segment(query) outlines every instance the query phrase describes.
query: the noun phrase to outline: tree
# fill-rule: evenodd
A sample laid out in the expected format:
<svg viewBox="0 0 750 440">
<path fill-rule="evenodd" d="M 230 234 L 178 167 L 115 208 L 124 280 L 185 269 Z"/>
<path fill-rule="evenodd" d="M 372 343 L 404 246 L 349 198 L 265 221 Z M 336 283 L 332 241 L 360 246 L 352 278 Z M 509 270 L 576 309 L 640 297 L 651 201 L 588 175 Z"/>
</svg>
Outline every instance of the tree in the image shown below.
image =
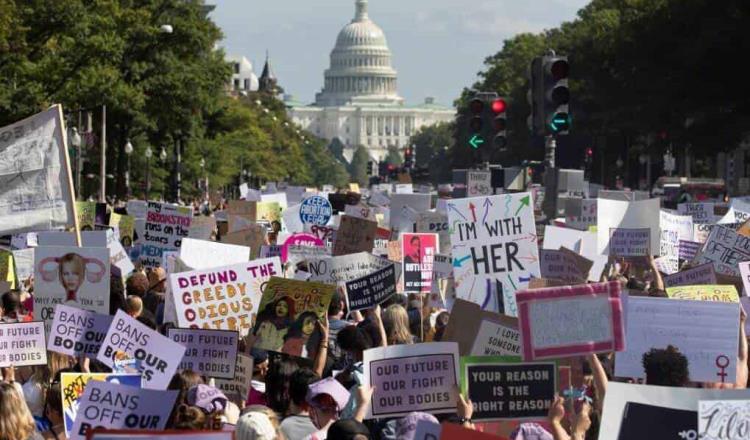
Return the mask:
<svg viewBox="0 0 750 440">
<path fill-rule="evenodd" d="M 367 169 L 368 161 L 370 161 L 370 157 L 366 147 L 359 145 L 355 151 L 349 169 L 352 181 L 358 183 L 363 186 L 368 186 L 368 176 Z"/>
<path fill-rule="evenodd" d="M 403 159 L 399 150 L 398 147 L 393 146 L 389 146 L 387 154 L 384 160 L 388 165 L 392 165 L 398 167 L 403 163 Z"/>
<path fill-rule="evenodd" d="M 441 123 L 431 126 L 425 126 L 410 137 L 409 144 L 416 146 L 416 166 L 420 169 L 427 169 L 429 173 L 429 181 L 436 184 L 447 181 L 451 178 L 451 167 L 447 157 L 449 146 L 453 144 L 452 138 L 454 127 L 454 123 Z"/>
</svg>

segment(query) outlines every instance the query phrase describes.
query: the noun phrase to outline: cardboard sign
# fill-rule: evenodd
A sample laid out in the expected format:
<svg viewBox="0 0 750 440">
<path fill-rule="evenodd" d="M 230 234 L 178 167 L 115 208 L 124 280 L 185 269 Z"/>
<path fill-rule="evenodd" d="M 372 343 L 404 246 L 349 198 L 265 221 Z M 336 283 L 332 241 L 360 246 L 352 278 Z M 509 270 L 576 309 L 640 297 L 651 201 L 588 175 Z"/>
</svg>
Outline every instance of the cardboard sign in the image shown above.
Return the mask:
<svg viewBox="0 0 750 440">
<path fill-rule="evenodd" d="M 255 201 L 235 200 L 229 200 L 227 206 L 228 228 L 228 232 L 234 232 L 245 229 L 250 225 L 255 223 L 257 216 L 257 207 Z"/>
<path fill-rule="evenodd" d="M 15 367 L 39 365 L 46 365 L 47 361 L 45 330 L 43 321 L 35 322 L 9 323 L 0 324 L 0 367 L 7 367 L 11 366 Z"/>
<path fill-rule="evenodd" d="M 250 259 L 258 258 L 261 246 L 265 244 L 267 231 L 263 225 L 255 224 L 251 224 L 248 228 L 238 231 L 229 233 L 221 237 L 221 242 L 224 243 L 242 246 L 250 248 Z"/>
<path fill-rule="evenodd" d="M 317 195 L 304 199 L 301 203 L 299 214 L 300 219 L 303 224 L 316 224 L 324 226 L 329 222 L 333 212 L 332 206 L 328 199 Z"/>
<path fill-rule="evenodd" d="M 395 267 L 393 264 L 360 278 L 345 283 L 348 310 L 352 311 L 366 309 L 374 307 L 389 298 L 396 293 L 396 272 Z"/>
<path fill-rule="evenodd" d="M 182 240 L 188 236 L 192 219 L 193 211 L 191 207 L 184 207 L 176 205 L 149 201 L 146 216 L 144 235 L 138 238 L 141 245 L 141 261 L 145 267 L 159 267 L 163 252 L 178 250 L 182 244 Z"/>
<path fill-rule="evenodd" d="M 392 262 L 386 259 L 380 258 L 365 252 L 341 256 L 316 259 L 310 259 L 308 262 L 311 275 L 311 281 L 318 281 L 324 283 L 336 285 L 340 282 L 350 281 L 367 275 L 373 272 L 391 265 Z"/>
<path fill-rule="evenodd" d="M 367 418 L 385 418 L 402 416 L 414 411 L 433 413 L 455 413 L 456 396 L 454 387 L 458 384 L 458 347 L 456 343 L 448 342 L 434 342 L 430 343 L 391 346 L 370 349 L 363 351 L 364 375 L 364 383 L 375 388 Z"/>
<path fill-rule="evenodd" d="M 666 293 L 669 298 L 679 299 L 707 301 L 730 302 L 739 302 L 739 296 L 736 288 L 732 285 L 687 285 L 666 288 Z"/>
<path fill-rule="evenodd" d="M 338 229 L 334 243 L 333 255 L 338 256 L 362 252 L 368 252 L 372 251 L 377 230 L 377 222 L 366 220 L 359 218 L 347 216 L 343 216 Z"/>
<path fill-rule="evenodd" d="M 521 363 L 520 357 L 505 357 L 497 356 L 479 357 L 471 356 L 460 358 L 461 388 L 465 396 L 472 401 L 474 407 L 473 420 L 482 421 L 515 420 L 542 420 L 546 418 L 558 390 L 557 381 L 557 364 L 553 362 Z"/>
<path fill-rule="evenodd" d="M 48 331 L 53 317 L 53 311 L 56 304 L 65 304 L 104 314 L 109 314 L 110 262 L 110 257 L 108 248 L 84 247 L 40 246 L 35 249 L 35 281 L 34 304 L 35 316 L 44 320 Z"/>
<path fill-rule="evenodd" d="M 239 335 L 237 331 L 169 328 L 167 332 L 167 337 L 187 348 L 179 366 L 180 371 L 191 370 L 208 377 L 234 379 L 238 347 Z"/>
<path fill-rule="evenodd" d="M 232 402 L 245 402 L 248 395 L 253 374 L 253 358 L 240 353 L 237 357 L 234 377 L 228 380 L 222 379 L 216 379 L 215 384 L 216 388 L 223 392 Z"/>
<path fill-rule="evenodd" d="M 652 348 L 665 348 L 669 345 L 673 345 L 688 359 L 690 380 L 698 382 L 735 382 L 739 331 L 739 303 L 679 300 L 673 299 L 629 296 L 627 303 L 626 338 L 625 350 L 616 355 L 615 376 L 639 378 L 645 377 L 641 357 Z"/>
<path fill-rule="evenodd" d="M 647 228 L 632 229 L 618 228 L 610 228 L 609 255 L 615 257 L 631 257 L 648 256 L 651 247 L 650 230 Z"/>
<path fill-rule="evenodd" d="M 262 289 L 265 283 L 273 276 L 279 276 L 283 271 L 278 257 L 261 259 L 250 262 L 180 273 L 170 274 L 169 279 L 170 288 L 176 309 L 178 326 L 185 328 L 196 328 L 237 331 L 243 336 L 247 334 L 251 327 L 255 316 L 258 312 L 258 305 L 261 301 Z"/>
<path fill-rule="evenodd" d="M 29 231 L 39 231 L 76 226 L 76 217 L 71 170 L 66 139 L 62 108 L 59 104 L 13 124 L 0 128 L 0 201 L 0 235 L 4 235 Z"/>
<path fill-rule="evenodd" d="M 678 272 L 674 274 L 663 277 L 663 280 L 665 287 L 670 287 L 692 285 L 700 285 L 704 284 L 709 285 L 717 284 L 715 271 L 711 263 L 707 263 L 695 267 Z"/>
<path fill-rule="evenodd" d="M 595 232 L 579 231 L 567 228 L 545 225 L 544 232 L 543 248 L 556 250 L 564 247 L 594 262 L 588 276 L 588 281 L 598 282 L 608 259 L 606 255 L 599 254 L 597 247 L 597 235 Z"/>
<path fill-rule="evenodd" d="M 640 253 L 640 255 L 657 255 L 659 251 L 659 241 L 651 238 L 659 237 L 660 231 L 660 199 L 653 199 L 637 201 L 620 201 L 601 198 L 601 191 L 597 206 L 597 226 L 598 252 L 603 255 L 612 255 L 610 248 L 611 229 L 649 229 L 650 248 L 647 253 Z"/>
<path fill-rule="evenodd" d="M 455 299 L 449 321 L 442 340 L 457 342 L 459 347 L 459 355 L 464 356 L 486 356 L 491 355 L 508 356 L 520 356 L 521 351 L 520 334 L 518 330 L 518 322 L 516 318 L 481 310 L 480 305 L 461 299 Z"/>
<path fill-rule="evenodd" d="M 738 263 L 750 260 L 750 237 L 740 235 L 733 230 L 722 226 L 716 226 L 711 231 L 705 244 L 693 261 L 694 264 L 701 264 L 709 262 L 713 263 L 716 273 L 726 275 L 740 277 Z"/>
<path fill-rule="evenodd" d="M 740 440 L 748 437 L 750 426 L 750 400 L 701 400 L 699 403 L 698 416 L 698 438 L 708 440 Z"/>
<path fill-rule="evenodd" d="M 413 292 L 426 293 L 431 291 L 432 287 L 432 278 L 434 257 L 438 250 L 438 238 L 437 234 L 422 233 L 403 233 L 401 235 L 404 288 L 405 292 Z"/>
<path fill-rule="evenodd" d="M 47 343 L 47 350 L 71 356 L 84 356 L 95 359 L 113 318 L 111 315 L 92 312 L 61 304 L 57 304 L 54 309 L 54 315 Z"/>
<path fill-rule="evenodd" d="M 128 315 L 123 310 L 118 310 L 106 335 L 96 359 L 113 369 L 116 360 L 135 359 L 138 364 L 138 369 L 142 376 L 144 388 L 155 389 L 166 389 L 174 374 L 177 369 L 186 349 L 183 345 L 176 343 L 156 331 L 151 329 Z"/>
<path fill-rule="evenodd" d="M 81 397 L 82 397 L 87 384 L 91 381 L 107 382 L 139 388 L 141 384 L 141 376 L 137 374 L 103 373 L 61 373 L 60 383 L 62 398 L 63 419 L 66 436 L 70 437 L 72 428 L 78 412 Z"/>
<path fill-rule="evenodd" d="M 197 216 L 192 219 L 188 236 L 191 238 L 202 240 L 211 240 L 212 234 L 216 232 L 217 226 L 216 217 L 201 216 Z"/>
<path fill-rule="evenodd" d="M 451 238 L 456 296 L 480 304 L 484 310 L 499 312 L 515 317 L 517 313 L 515 292 L 526 288 L 531 277 L 540 277 L 540 270 L 532 198 L 529 192 L 488 197 L 457 199 L 448 204 L 448 217 L 452 229 Z"/>
<path fill-rule="evenodd" d="M 483 171 L 473 170 L 471 171 L 467 171 L 466 175 L 467 179 L 467 196 L 472 197 L 489 196 L 494 194 L 491 181 L 491 171 Z"/>
<path fill-rule="evenodd" d="M 139 388 L 102 381 L 92 381 L 86 384 L 85 390 L 79 402 L 79 409 L 71 431 L 70 440 L 84 440 L 88 430 L 96 427 L 161 430 L 165 427 L 175 401 L 179 392 L 175 390 L 167 391 L 158 391 Z"/>
<path fill-rule="evenodd" d="M 681 203 L 677 205 L 678 213 L 682 215 L 689 215 L 693 219 L 693 223 L 698 224 L 714 223 L 714 208 L 715 204 L 712 202 L 701 202 L 699 203 Z"/>
<path fill-rule="evenodd" d="M 562 280 L 572 284 L 578 284 L 585 283 L 590 269 L 594 262 L 564 248 L 560 250 L 540 249 L 540 268 L 542 277 Z"/>
<path fill-rule="evenodd" d="M 519 324 L 523 345 L 523 360 L 529 361 L 610 351 L 621 351 L 624 347 L 624 330 L 619 281 L 540 289 L 517 292 L 517 299 L 519 306 Z"/>
<path fill-rule="evenodd" d="M 271 277 L 264 289 L 253 333 L 257 336 L 255 347 L 266 350 L 272 350 L 299 357 L 314 358 L 317 351 L 320 336 L 317 321 L 325 316 L 336 287 L 321 283 L 300 281 L 275 277 Z"/>
</svg>

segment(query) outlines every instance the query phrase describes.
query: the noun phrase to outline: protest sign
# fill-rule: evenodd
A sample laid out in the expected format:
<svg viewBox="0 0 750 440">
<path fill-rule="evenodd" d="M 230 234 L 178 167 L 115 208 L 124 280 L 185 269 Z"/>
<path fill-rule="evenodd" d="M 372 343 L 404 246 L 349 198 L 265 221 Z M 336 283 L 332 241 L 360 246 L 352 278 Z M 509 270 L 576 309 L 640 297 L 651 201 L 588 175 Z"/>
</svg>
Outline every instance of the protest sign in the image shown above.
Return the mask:
<svg viewBox="0 0 750 440">
<path fill-rule="evenodd" d="M 176 343 L 128 315 L 123 310 L 118 310 L 110 326 L 96 358 L 109 367 L 114 368 L 115 360 L 134 359 L 139 363 L 138 369 L 142 376 L 144 387 L 151 389 L 166 389 L 182 358 L 186 349 L 183 345 Z"/>
<path fill-rule="evenodd" d="M 392 263 L 391 265 L 360 278 L 345 283 L 348 310 L 353 311 L 371 308 L 379 304 L 389 298 L 396 293 L 396 280 L 395 267 Z"/>
<path fill-rule="evenodd" d="M 310 259 L 326 257 L 331 255 L 331 251 L 330 248 L 319 246 L 290 245 L 287 249 L 287 257 L 288 261 L 295 264 L 301 261 L 309 260 Z"/>
<path fill-rule="evenodd" d="M 95 226 L 104 224 L 104 219 L 106 215 L 106 204 L 86 201 L 76 201 L 76 208 L 79 227 L 81 231 L 91 231 L 95 230 Z"/>
<path fill-rule="evenodd" d="M 46 343 L 44 323 L 40 321 L 35 322 L 0 323 L 0 367 L 7 367 L 11 366 L 15 367 L 39 365 L 46 365 L 47 361 Z"/>
<path fill-rule="evenodd" d="M 546 418 L 558 390 L 557 383 L 557 363 L 550 362 L 521 363 L 521 357 L 501 356 L 469 356 L 460 358 L 460 372 L 462 393 L 472 402 L 474 409 L 472 419 L 478 421 L 492 421 L 512 419 L 519 420 L 542 420 Z"/>
<path fill-rule="evenodd" d="M 12 251 L 14 263 L 15 273 L 18 280 L 20 282 L 27 280 L 34 274 L 34 260 L 35 248 L 25 248 L 27 249 L 14 250 Z"/>
<path fill-rule="evenodd" d="M 446 213 L 428 211 L 419 213 L 416 222 L 416 232 L 423 233 L 438 233 L 439 251 L 440 253 L 447 254 L 451 252 L 450 239 L 450 231 L 448 225 L 448 219 Z"/>
<path fill-rule="evenodd" d="M 303 233 L 298 233 L 292 235 L 286 239 L 281 247 L 281 262 L 284 263 L 288 260 L 288 250 L 290 246 L 315 246 L 324 248 L 325 244 L 319 239 L 315 236 L 311 234 Z"/>
<path fill-rule="evenodd" d="M 601 198 L 601 192 L 597 204 L 597 224 L 598 252 L 603 255 L 611 255 L 609 247 L 612 229 L 649 229 L 650 248 L 647 253 L 650 255 L 657 255 L 659 251 L 659 241 L 653 238 L 660 237 L 660 199 L 653 199 L 637 201 L 620 201 Z"/>
<path fill-rule="evenodd" d="M 391 265 L 391 261 L 373 255 L 365 252 L 341 256 L 329 257 L 308 260 L 309 269 L 311 274 L 311 281 L 317 281 L 335 285 L 343 281 L 350 281 L 367 275 L 375 271 Z M 400 274 L 397 273 L 397 280 Z"/>
<path fill-rule="evenodd" d="M 739 303 L 679 300 L 673 299 L 630 296 L 627 301 L 626 322 L 626 349 L 616 355 L 615 376 L 639 378 L 645 377 L 641 357 L 652 348 L 666 348 L 668 344 L 675 347 L 688 359 L 690 380 L 698 382 L 734 382 L 736 375 L 736 369 L 739 332 Z"/>
<path fill-rule="evenodd" d="M 15 274 L 14 260 L 12 252 L 0 249 L 0 281 L 4 281 L 8 283 L 10 288 L 15 288 L 16 277 Z"/>
<path fill-rule="evenodd" d="M 117 276 L 124 279 L 128 277 L 133 272 L 135 268 L 127 252 L 121 243 L 116 237 L 112 230 L 107 230 L 106 232 L 107 248 L 109 249 L 111 269 L 112 273 Z"/>
<path fill-rule="evenodd" d="M 699 224 L 714 223 L 714 202 L 701 202 L 699 203 L 681 203 L 677 205 L 678 213 L 682 215 L 690 215 L 694 224 Z"/>
<path fill-rule="evenodd" d="M 318 282 L 308 282 L 275 277 L 271 277 L 264 288 L 254 329 L 254 333 L 257 337 L 255 348 L 276 351 L 299 357 L 314 358 L 317 351 L 320 336 L 317 321 L 325 316 L 336 287 Z"/>
<path fill-rule="evenodd" d="M 286 207 L 286 203 L 282 206 L 278 201 L 263 201 L 261 202 L 257 202 L 256 207 L 256 221 L 259 222 L 264 221 L 269 223 L 276 222 L 281 222 L 282 216 L 282 209 Z"/>
<path fill-rule="evenodd" d="M 87 431 L 96 427 L 159 430 L 165 427 L 175 401 L 179 392 L 175 390 L 167 391 L 159 391 L 139 388 L 103 381 L 90 381 L 86 386 L 84 392 L 79 401 L 79 409 L 71 430 L 70 440 L 82 440 L 86 438 Z"/>
<path fill-rule="evenodd" d="M 544 229 L 543 244 L 543 249 L 551 249 L 556 250 L 564 247 L 594 262 L 588 276 L 588 281 L 598 282 L 602 272 L 608 260 L 608 256 L 599 254 L 597 247 L 597 236 L 596 232 L 581 231 L 565 228 L 547 225 Z"/>
<path fill-rule="evenodd" d="M 710 285 L 717 284 L 715 271 L 713 265 L 710 263 L 707 263 L 688 269 L 663 277 L 664 286 L 668 288 L 677 286 L 694 285 L 699 285 L 703 284 Z"/>
<path fill-rule="evenodd" d="M 104 314 L 109 314 L 110 264 L 110 257 L 108 248 L 87 247 L 39 246 L 35 250 L 35 285 L 34 304 L 35 316 L 44 320 L 48 332 L 53 316 L 53 309 L 56 304 L 63 304 L 70 305 Z"/>
<path fill-rule="evenodd" d="M 179 371 L 191 370 L 208 377 L 230 379 L 234 379 L 238 347 L 239 333 L 235 331 L 174 328 L 168 328 L 167 337 L 176 342 L 186 347 L 185 353 L 179 366 Z"/>
<path fill-rule="evenodd" d="M 0 219 L 0 235 L 74 227 L 78 230 L 74 199 L 75 199 L 62 110 L 61 105 L 55 105 L 44 111 L 10 125 L 0 128 Z"/>
<path fill-rule="evenodd" d="M 540 277 L 536 230 L 530 192 L 487 197 L 456 199 L 448 204 L 448 217 L 452 229 L 451 240 L 454 263 L 454 275 L 457 297 L 480 304 L 484 310 L 500 312 L 513 316 L 517 314 L 515 291 L 525 289 L 531 277 Z"/>
<path fill-rule="evenodd" d="M 260 249 L 259 256 L 261 258 L 269 258 L 276 257 L 281 258 L 282 252 L 282 246 L 276 245 L 262 245 Z"/>
<path fill-rule="evenodd" d="M 491 171 L 467 170 L 466 174 L 467 182 L 467 197 L 472 197 L 489 196 L 494 194 L 491 181 Z"/>
<path fill-rule="evenodd" d="M 54 308 L 54 317 L 47 342 L 47 350 L 75 357 L 84 356 L 95 359 L 113 318 L 111 315 L 88 311 L 58 303 Z"/>
<path fill-rule="evenodd" d="M 331 204 L 326 198 L 317 195 L 304 199 L 301 203 L 299 214 L 300 219 L 303 224 L 316 224 L 324 226 L 329 222 L 333 212 Z"/>
<path fill-rule="evenodd" d="M 620 285 L 618 281 L 538 289 L 518 292 L 516 296 L 519 307 L 519 326 L 523 347 L 523 357 L 525 361 L 570 356 L 609 351 L 621 351 L 624 347 L 624 329 L 620 296 Z"/>
<path fill-rule="evenodd" d="M 137 374 L 107 373 L 81 373 L 63 372 L 60 378 L 60 386 L 62 397 L 62 402 L 63 422 L 66 436 L 70 437 L 72 428 L 78 412 L 80 399 L 84 393 L 87 384 L 91 381 L 95 381 L 106 382 L 140 388 L 141 384 L 141 377 Z"/>
<path fill-rule="evenodd" d="M 698 439 L 698 427 L 699 419 L 697 415 L 700 401 L 707 400 L 745 400 L 750 398 L 749 390 L 709 389 L 629 384 L 610 381 L 607 388 L 607 397 L 604 402 L 598 440 L 638 440 L 646 438 L 673 439 Z M 656 420 L 639 420 L 642 428 L 640 436 L 620 437 L 623 425 L 628 422 L 628 404 L 639 404 L 646 405 L 650 411 L 640 412 L 646 416 L 656 414 Z M 666 417 L 655 412 L 662 409 L 679 410 L 688 411 L 692 413 L 690 417 L 680 418 L 681 424 L 673 424 L 674 417 Z M 667 426 L 672 429 L 666 432 L 662 428 Z"/>
<path fill-rule="evenodd" d="M 227 211 L 229 227 L 229 232 L 234 232 L 245 228 L 248 224 L 252 224 L 256 221 L 257 215 L 257 207 L 255 201 L 235 200 L 229 200 L 227 206 Z"/>
<path fill-rule="evenodd" d="M 180 206 L 171 204 L 149 201 L 146 215 L 146 219 L 143 236 L 140 236 L 138 241 L 141 245 L 141 261 L 145 267 L 158 267 L 160 263 L 163 252 L 177 250 L 181 247 L 183 238 L 188 237 L 193 211 L 191 207 Z"/>
<path fill-rule="evenodd" d="M 457 398 L 454 387 L 458 384 L 458 345 L 452 342 L 434 342 L 421 344 L 399 345 L 369 349 L 363 352 L 364 383 L 375 388 L 367 418 L 385 418 L 402 416 L 414 411 L 433 413 L 455 412 Z"/>
<path fill-rule="evenodd" d="M 464 356 L 497 356 L 519 356 L 521 353 L 520 334 L 518 330 L 518 322 L 516 318 L 481 310 L 480 306 L 468 301 L 456 299 L 451 312 L 451 316 L 444 334 L 443 340 L 457 342 L 459 346 L 459 355 Z"/>
<path fill-rule="evenodd" d="M 333 249 L 333 255 L 338 256 L 362 252 L 368 252 L 372 251 L 377 230 L 377 222 L 366 220 L 359 218 L 347 216 L 343 216 L 336 234 Z"/>
<path fill-rule="evenodd" d="M 438 238 L 437 234 L 424 233 L 402 233 L 401 236 L 404 289 L 407 292 L 429 293 L 432 288 L 432 278 L 434 257 L 438 250 Z"/>
<path fill-rule="evenodd" d="M 390 225 L 391 229 L 401 232 L 408 232 L 412 229 L 406 230 L 402 228 L 405 219 L 404 212 L 404 208 L 410 208 L 417 213 L 430 210 L 431 198 L 430 194 L 422 194 L 400 193 L 397 188 L 397 194 L 391 195 L 390 206 Z"/>
<path fill-rule="evenodd" d="M 716 226 L 711 231 L 703 247 L 694 258 L 693 264 L 701 264 L 709 262 L 713 264 L 717 274 L 727 275 L 736 277 L 740 276 L 738 264 L 740 262 L 750 260 L 750 237 L 743 236 L 738 234 L 733 230 L 722 226 Z"/>
<path fill-rule="evenodd" d="M 132 246 L 134 241 L 135 216 L 116 214 L 118 213 L 110 213 L 109 226 L 116 227 L 119 231 L 119 239 L 124 248 L 128 248 Z"/>
<path fill-rule="evenodd" d="M 216 388 L 223 392 L 232 402 L 246 402 L 253 374 L 253 367 L 254 361 L 252 357 L 242 354 L 238 354 L 233 378 L 229 379 L 215 379 Z"/>
<path fill-rule="evenodd" d="M 176 309 L 176 317 L 179 326 L 185 328 L 196 328 L 238 331 L 243 337 L 250 330 L 254 317 L 258 312 L 258 305 L 261 301 L 263 285 L 273 276 L 281 276 L 282 270 L 279 258 L 274 258 L 254 260 L 250 262 L 171 274 L 169 276 L 170 289 Z"/>
<path fill-rule="evenodd" d="M 572 284 L 578 284 L 585 283 L 590 269 L 594 262 L 564 248 L 559 250 L 544 249 L 540 250 L 540 270 L 542 278 L 551 278 L 565 281 Z"/>
<path fill-rule="evenodd" d="M 242 246 L 250 248 L 250 259 L 258 258 L 261 246 L 265 243 L 267 231 L 263 225 L 253 224 L 247 228 L 239 231 L 229 233 L 221 236 L 221 242 L 224 243 Z"/>
<path fill-rule="evenodd" d="M 217 227 L 216 218 L 207 216 L 194 216 L 191 222 L 188 237 L 201 240 L 210 240 Z"/>
<path fill-rule="evenodd" d="M 698 438 L 705 440 L 739 440 L 747 438 L 750 433 L 750 400 L 699 400 L 698 417 Z"/>
<path fill-rule="evenodd" d="M 197 269 L 228 265 L 236 263 L 249 261 L 250 253 L 250 248 L 244 246 L 187 238 L 182 241 L 182 246 L 179 252 L 180 259 L 188 267 Z"/>
<path fill-rule="evenodd" d="M 303 232 L 305 224 L 301 221 L 300 216 L 300 212 L 301 204 L 296 204 L 298 205 L 293 205 L 283 210 L 282 215 L 282 231 L 289 233 L 294 233 Z"/>
<path fill-rule="evenodd" d="M 615 257 L 633 257 L 648 256 L 650 251 L 651 246 L 650 229 L 646 228 L 631 229 L 621 228 L 610 228 L 609 255 Z"/>
<path fill-rule="evenodd" d="M 713 228 L 716 227 L 716 224 L 694 224 L 694 232 L 693 236 L 692 241 L 697 242 L 702 244 L 707 240 L 708 236 Z"/>
<path fill-rule="evenodd" d="M 745 296 L 750 296 L 750 262 L 740 262 L 739 265 Z"/>
<path fill-rule="evenodd" d="M 687 240 L 679 240 L 678 259 L 683 260 L 692 261 L 695 257 L 703 245 L 703 243 L 696 242 Z"/>
<path fill-rule="evenodd" d="M 565 205 L 565 226 L 574 229 L 584 231 L 588 230 L 589 227 L 597 224 L 597 199 L 567 198 Z"/>
<path fill-rule="evenodd" d="M 739 302 L 739 296 L 736 288 L 732 285 L 683 285 L 683 286 L 666 287 L 666 293 L 669 298 L 692 300 L 730 302 Z"/>
<path fill-rule="evenodd" d="M 499 437 L 496 435 L 478 431 L 474 429 L 470 429 L 454 423 L 448 422 L 443 422 L 440 426 L 440 433 L 439 440 L 461 440 L 469 438 L 473 440 L 498 440 Z M 434 440 L 430 437 L 425 437 L 425 440 Z"/>
</svg>

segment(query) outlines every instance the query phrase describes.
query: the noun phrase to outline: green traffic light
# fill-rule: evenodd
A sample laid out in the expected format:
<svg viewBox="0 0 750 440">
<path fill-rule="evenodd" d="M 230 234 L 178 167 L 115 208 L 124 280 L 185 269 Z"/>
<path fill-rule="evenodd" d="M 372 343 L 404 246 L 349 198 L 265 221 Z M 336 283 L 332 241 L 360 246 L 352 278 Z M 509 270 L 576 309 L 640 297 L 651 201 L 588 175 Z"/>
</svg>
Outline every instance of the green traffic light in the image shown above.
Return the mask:
<svg viewBox="0 0 750 440">
<path fill-rule="evenodd" d="M 566 113 L 556 113 L 550 122 L 550 127 L 555 133 L 563 131 L 569 130 L 571 124 L 571 120 L 570 116 Z"/>
<path fill-rule="evenodd" d="M 474 135 L 473 135 L 469 141 L 469 143 L 474 149 L 478 149 L 480 145 L 484 143 L 485 142 L 483 138 L 476 134 Z"/>
</svg>

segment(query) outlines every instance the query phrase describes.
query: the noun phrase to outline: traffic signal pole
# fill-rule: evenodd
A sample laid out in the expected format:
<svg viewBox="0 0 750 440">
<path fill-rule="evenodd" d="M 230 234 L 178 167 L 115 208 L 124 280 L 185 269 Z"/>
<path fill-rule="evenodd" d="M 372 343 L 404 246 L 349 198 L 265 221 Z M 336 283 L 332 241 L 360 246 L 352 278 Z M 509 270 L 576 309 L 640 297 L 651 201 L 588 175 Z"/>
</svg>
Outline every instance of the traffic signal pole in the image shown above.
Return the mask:
<svg viewBox="0 0 750 440">
<path fill-rule="evenodd" d="M 542 208 L 547 220 L 550 221 L 555 218 L 556 214 L 557 184 L 557 173 L 555 167 L 556 139 L 553 134 L 545 136 L 545 173 L 544 180 L 545 194 Z"/>
</svg>

